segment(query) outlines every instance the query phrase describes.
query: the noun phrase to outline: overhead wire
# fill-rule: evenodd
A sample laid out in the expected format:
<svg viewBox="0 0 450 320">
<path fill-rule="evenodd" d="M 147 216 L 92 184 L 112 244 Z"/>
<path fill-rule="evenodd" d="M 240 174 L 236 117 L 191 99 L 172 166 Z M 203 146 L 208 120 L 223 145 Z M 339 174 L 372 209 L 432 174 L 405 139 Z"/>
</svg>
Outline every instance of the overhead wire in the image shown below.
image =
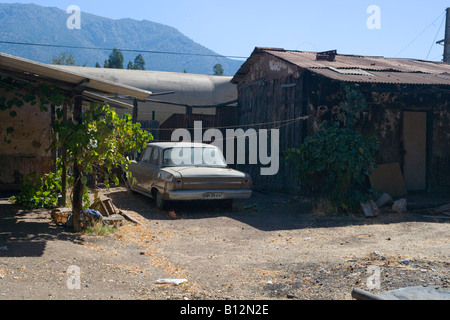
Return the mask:
<svg viewBox="0 0 450 320">
<path fill-rule="evenodd" d="M 116 49 L 125 52 L 147 53 L 154 54 L 180 55 L 196 56 L 211 57 L 221 58 L 242 59 L 247 59 L 248 57 L 228 55 L 210 54 L 195 53 L 179 52 L 161 51 L 151 50 L 133 49 L 129 49 L 115 48 Z M 0 41 L 0 44 L 20 45 L 29 46 L 37 46 L 46 47 L 76 49 L 91 50 L 110 51 L 114 50 L 113 48 L 91 47 L 87 47 L 68 45 L 45 44 L 41 43 L 30 43 L 11 41 Z"/>
<path fill-rule="evenodd" d="M 433 41 L 430 48 L 425 60 L 428 60 L 428 58 L 430 54 L 433 47 L 436 43 L 437 36 L 438 36 L 441 29 L 443 25 L 446 20 L 446 18 L 444 17 L 439 28 Z"/>
<path fill-rule="evenodd" d="M 284 120 L 271 122 L 262 123 L 248 124 L 241 124 L 245 127 L 251 127 L 279 123 L 284 123 L 274 127 L 266 129 L 268 133 L 274 130 L 277 130 L 290 125 L 296 122 L 309 119 L 311 115 L 307 116 L 304 116 L 291 119 Z M 225 141 L 236 138 L 257 136 L 261 133 L 255 130 L 255 132 L 245 132 L 241 135 L 235 135 L 228 137 L 222 137 L 220 140 L 215 137 L 214 142 L 220 142 Z M 242 126 L 224 126 L 225 127 L 203 128 L 201 130 L 208 129 L 218 129 L 237 128 Z M 154 129 L 157 130 L 163 130 L 167 131 L 168 130 L 172 131 L 176 128 L 166 128 L 162 129 Z M 157 140 L 163 142 L 174 142 L 171 140 Z M 253 129 L 255 128 L 250 128 Z"/>
<path fill-rule="evenodd" d="M 203 130 L 214 129 L 229 129 L 245 127 L 257 127 L 270 125 L 281 124 L 277 127 L 274 127 L 267 130 L 277 129 L 289 125 L 294 122 L 301 120 L 306 120 L 312 116 L 302 116 L 300 117 L 277 121 L 269 122 L 255 123 L 249 124 L 245 124 L 229 126 L 206 127 L 202 127 Z M 172 131 L 180 128 L 161 128 L 159 129 L 154 129 L 157 130 Z"/>
<path fill-rule="evenodd" d="M 433 26 L 436 21 L 442 17 L 446 12 L 445 10 L 443 13 L 442 13 L 429 25 L 421 32 L 420 32 L 418 36 L 417 36 L 402 49 L 395 57 L 401 56 L 399 55 L 405 50 L 414 42 L 424 33 L 432 26 Z"/>
</svg>

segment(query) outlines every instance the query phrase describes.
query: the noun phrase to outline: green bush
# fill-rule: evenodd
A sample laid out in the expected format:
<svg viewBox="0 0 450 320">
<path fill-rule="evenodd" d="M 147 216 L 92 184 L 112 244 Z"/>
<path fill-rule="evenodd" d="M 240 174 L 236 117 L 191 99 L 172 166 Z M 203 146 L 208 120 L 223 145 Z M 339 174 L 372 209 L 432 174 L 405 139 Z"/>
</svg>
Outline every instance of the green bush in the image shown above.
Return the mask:
<svg viewBox="0 0 450 320">
<path fill-rule="evenodd" d="M 371 168 L 375 167 L 374 155 L 379 146 L 378 138 L 373 135 L 363 135 L 357 132 L 356 126 L 363 110 L 367 108 L 362 95 L 356 87 L 345 87 L 346 101 L 341 105 L 334 122 L 324 122 L 319 130 L 313 135 L 307 137 L 299 148 L 288 150 L 287 159 L 294 162 L 297 175 L 304 190 L 314 194 L 318 194 L 330 200 L 333 205 L 343 211 L 352 211 L 359 207 L 360 201 L 367 201 L 373 192 L 367 183 Z"/>
<path fill-rule="evenodd" d="M 51 172 L 41 177 L 35 173 L 31 174 L 24 178 L 23 185 L 19 194 L 10 198 L 10 201 L 14 203 L 19 204 L 27 208 L 32 209 L 44 208 L 49 209 L 57 207 L 58 203 L 58 197 L 62 191 L 61 169 L 55 173 Z"/>
</svg>

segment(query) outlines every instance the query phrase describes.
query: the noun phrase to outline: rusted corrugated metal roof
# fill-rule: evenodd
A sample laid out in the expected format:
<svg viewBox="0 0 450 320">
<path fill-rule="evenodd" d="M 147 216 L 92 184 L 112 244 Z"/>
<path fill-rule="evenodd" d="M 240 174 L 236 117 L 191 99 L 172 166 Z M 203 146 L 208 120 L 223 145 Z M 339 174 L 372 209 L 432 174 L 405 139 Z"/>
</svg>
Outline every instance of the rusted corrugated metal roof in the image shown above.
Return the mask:
<svg viewBox="0 0 450 320">
<path fill-rule="evenodd" d="M 337 80 L 347 82 L 381 83 L 398 84 L 416 84 L 439 85 L 450 85 L 450 73 L 445 73 L 440 74 L 418 73 L 393 72 L 389 71 L 368 71 L 368 75 L 356 74 L 344 74 L 338 73 L 330 69 L 320 69 L 316 68 L 310 70 L 315 73 Z"/>
<path fill-rule="evenodd" d="M 376 56 L 343 55 L 339 54 L 334 55 L 332 61 L 326 60 L 317 60 L 317 53 L 311 52 L 293 51 L 275 48 L 256 48 L 252 55 L 236 74 L 232 81 L 237 84 L 249 70 L 251 64 L 262 54 L 267 53 L 303 69 L 306 69 L 329 78 L 341 81 L 356 82 L 390 83 L 395 84 L 417 84 L 440 85 L 450 85 L 450 64 L 412 59 L 396 58 L 387 58 Z"/>
</svg>

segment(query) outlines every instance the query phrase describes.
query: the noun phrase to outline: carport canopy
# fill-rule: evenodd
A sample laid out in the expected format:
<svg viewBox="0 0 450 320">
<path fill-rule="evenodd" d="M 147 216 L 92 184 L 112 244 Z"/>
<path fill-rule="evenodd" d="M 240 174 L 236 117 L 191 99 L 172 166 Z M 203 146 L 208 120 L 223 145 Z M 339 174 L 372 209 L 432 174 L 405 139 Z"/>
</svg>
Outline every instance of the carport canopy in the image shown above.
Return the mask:
<svg viewBox="0 0 450 320">
<path fill-rule="evenodd" d="M 0 52 L 0 75 L 31 83 L 47 83 L 55 85 L 65 92 L 74 92 L 75 90 L 85 92 L 84 97 L 88 100 L 94 101 L 109 102 L 126 107 L 132 108 L 133 106 L 114 100 L 104 95 L 124 95 L 139 99 L 145 99 L 152 95 L 150 91 L 145 90 L 122 84 L 85 75 L 80 73 L 67 70 L 63 70 L 54 66 L 14 56 Z"/>
</svg>

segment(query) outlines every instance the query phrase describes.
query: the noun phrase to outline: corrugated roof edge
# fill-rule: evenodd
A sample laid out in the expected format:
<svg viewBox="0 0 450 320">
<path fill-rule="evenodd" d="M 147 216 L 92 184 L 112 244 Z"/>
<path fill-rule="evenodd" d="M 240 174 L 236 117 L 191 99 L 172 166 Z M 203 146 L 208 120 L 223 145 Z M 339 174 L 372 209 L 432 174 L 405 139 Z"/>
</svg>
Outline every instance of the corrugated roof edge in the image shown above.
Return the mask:
<svg viewBox="0 0 450 320">
<path fill-rule="evenodd" d="M 278 58 L 287 62 L 298 66 L 305 69 L 313 71 L 314 70 L 327 69 L 329 65 L 317 66 L 311 66 L 305 67 L 288 59 L 287 59 L 276 54 L 279 52 L 288 53 L 296 53 L 316 55 L 318 52 L 290 50 L 287 50 L 280 48 L 256 47 L 251 55 L 238 71 L 232 79 L 231 82 L 235 84 L 240 82 L 250 70 L 250 65 L 257 59 L 259 55 L 265 53 L 272 54 Z M 337 54 L 337 57 L 345 57 L 367 59 L 379 59 L 388 62 L 408 62 L 414 64 L 414 63 L 435 65 L 438 66 L 442 65 L 450 68 L 450 65 L 443 62 L 429 61 L 417 59 L 405 58 L 386 58 L 382 56 L 369 56 L 346 54 Z M 421 73 L 426 74 L 441 74 L 439 73 L 426 73 L 420 70 L 412 71 L 399 70 L 392 67 L 387 67 L 383 69 L 377 68 L 371 68 L 367 66 L 363 66 L 356 65 L 353 67 L 341 67 L 335 69 L 362 69 L 366 71 L 389 72 L 397 72 L 407 74 Z M 446 74 L 445 70 L 442 74 Z"/>
</svg>

